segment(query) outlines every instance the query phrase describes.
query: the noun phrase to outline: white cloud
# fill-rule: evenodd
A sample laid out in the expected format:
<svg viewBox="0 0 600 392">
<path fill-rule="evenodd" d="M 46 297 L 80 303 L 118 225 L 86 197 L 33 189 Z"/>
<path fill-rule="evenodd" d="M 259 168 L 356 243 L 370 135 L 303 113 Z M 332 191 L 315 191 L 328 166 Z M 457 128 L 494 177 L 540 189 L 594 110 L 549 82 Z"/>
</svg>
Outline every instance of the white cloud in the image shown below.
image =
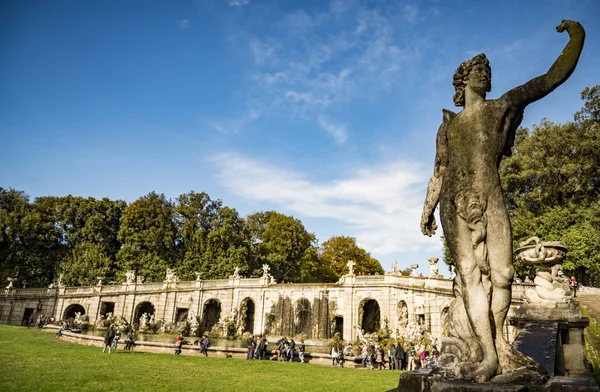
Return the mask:
<svg viewBox="0 0 600 392">
<path fill-rule="evenodd" d="M 362 167 L 348 173 L 343 177 L 325 182 L 312 181 L 301 173 L 284 169 L 278 164 L 271 164 L 234 154 L 222 154 L 213 157 L 212 161 L 217 167 L 219 180 L 222 185 L 239 197 L 269 205 L 300 217 L 332 219 L 342 225 L 344 231 L 338 234 L 355 236 L 360 245 L 376 256 L 388 256 L 396 252 L 412 252 L 439 245 L 421 234 L 419 228 L 420 216 L 424 195 L 426 181 L 428 177 L 419 165 L 411 162 L 396 161 L 370 167 Z"/>
<path fill-rule="evenodd" d="M 251 2 L 248 0 L 233 0 L 229 2 L 229 6 L 234 7 L 240 7 L 248 4 Z"/>
<path fill-rule="evenodd" d="M 348 137 L 348 134 L 345 126 L 340 124 L 336 124 L 326 119 L 322 115 L 318 119 L 319 126 L 333 137 L 338 145 L 343 145 L 346 141 Z"/>
<path fill-rule="evenodd" d="M 185 29 L 189 28 L 191 25 L 191 24 L 190 20 L 186 19 L 185 19 L 177 21 L 177 24 L 180 28 Z"/>
</svg>

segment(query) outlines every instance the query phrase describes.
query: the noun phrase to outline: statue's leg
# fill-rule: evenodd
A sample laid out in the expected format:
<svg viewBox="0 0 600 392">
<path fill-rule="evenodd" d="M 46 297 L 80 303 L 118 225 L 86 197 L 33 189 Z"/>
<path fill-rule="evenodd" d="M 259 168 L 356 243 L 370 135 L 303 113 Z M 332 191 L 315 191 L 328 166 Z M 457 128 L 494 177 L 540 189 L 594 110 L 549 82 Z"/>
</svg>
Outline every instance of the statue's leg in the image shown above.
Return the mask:
<svg viewBox="0 0 600 392">
<path fill-rule="evenodd" d="M 492 327 L 489 320 L 490 306 L 487 294 L 482 282 L 482 275 L 473 249 L 471 231 L 463 219 L 455 215 L 452 222 L 453 232 L 453 239 L 449 242 L 461 277 L 463 298 L 468 317 L 482 349 L 483 359 L 475 371 L 466 377 L 479 383 L 487 381 L 496 374 L 498 362 L 492 335 Z M 444 226 L 445 234 L 449 233 Z"/>
<path fill-rule="evenodd" d="M 512 235 L 509 217 L 505 208 L 501 192 L 499 190 L 488 197 L 488 207 L 486 212 L 487 222 L 487 246 L 492 288 L 491 309 L 494 319 L 496 339 L 503 338 L 503 327 L 510 304 L 511 300 L 511 285 L 514 274 L 514 268 L 512 264 Z"/>
<path fill-rule="evenodd" d="M 487 222 L 487 235 L 488 259 L 490 264 L 492 289 L 491 309 L 494 321 L 495 345 L 499 363 L 498 373 L 507 373 L 524 366 L 539 367 L 534 361 L 516 350 L 508 343 L 503 334 L 504 323 L 511 303 L 511 287 L 514 274 L 514 268 L 512 264 L 512 236 L 510 222 L 500 191 L 488 197 Z"/>
</svg>

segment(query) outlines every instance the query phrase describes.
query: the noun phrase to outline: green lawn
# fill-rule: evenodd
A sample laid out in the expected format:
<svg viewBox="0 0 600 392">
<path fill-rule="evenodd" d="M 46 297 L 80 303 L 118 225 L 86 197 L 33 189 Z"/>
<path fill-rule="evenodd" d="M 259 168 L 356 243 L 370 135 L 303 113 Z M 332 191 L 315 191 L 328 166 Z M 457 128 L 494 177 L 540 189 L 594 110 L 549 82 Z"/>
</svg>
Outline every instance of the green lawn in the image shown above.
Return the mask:
<svg viewBox="0 0 600 392">
<path fill-rule="evenodd" d="M 119 350 L 110 354 L 102 353 L 99 348 L 66 343 L 55 338 L 51 333 L 20 327 L 0 325 L 0 390 L 5 391 L 177 391 L 303 391 L 374 391 L 381 392 L 397 387 L 399 371 L 371 371 L 359 369 L 340 369 L 316 365 L 267 361 L 248 361 L 236 359 L 198 357 L 123 351 Z"/>
</svg>

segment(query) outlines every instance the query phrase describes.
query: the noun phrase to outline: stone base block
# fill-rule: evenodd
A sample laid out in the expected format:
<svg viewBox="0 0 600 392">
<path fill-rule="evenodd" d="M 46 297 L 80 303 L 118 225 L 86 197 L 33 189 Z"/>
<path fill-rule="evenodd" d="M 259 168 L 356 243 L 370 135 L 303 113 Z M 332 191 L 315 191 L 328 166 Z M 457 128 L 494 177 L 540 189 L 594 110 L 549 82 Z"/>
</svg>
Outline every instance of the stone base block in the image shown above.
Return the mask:
<svg viewBox="0 0 600 392">
<path fill-rule="evenodd" d="M 500 392 L 600 392 L 600 388 L 591 377 L 580 378 L 562 377 L 552 377 L 546 382 L 540 385 L 499 384 L 493 382 L 482 384 L 472 383 L 460 380 L 444 381 L 431 376 L 431 369 L 420 369 L 415 371 L 401 374 L 398 388 L 389 392 Z"/>
</svg>

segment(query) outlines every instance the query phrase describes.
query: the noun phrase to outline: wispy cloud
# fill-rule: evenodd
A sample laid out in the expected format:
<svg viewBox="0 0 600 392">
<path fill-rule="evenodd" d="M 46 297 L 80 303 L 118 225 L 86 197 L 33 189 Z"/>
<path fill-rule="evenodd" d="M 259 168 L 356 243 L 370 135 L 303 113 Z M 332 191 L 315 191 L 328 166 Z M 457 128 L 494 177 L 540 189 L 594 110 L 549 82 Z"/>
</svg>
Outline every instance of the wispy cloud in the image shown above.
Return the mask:
<svg viewBox="0 0 600 392">
<path fill-rule="evenodd" d="M 238 7 L 247 5 L 251 2 L 248 0 L 233 0 L 229 2 L 229 6 L 234 7 Z"/>
<path fill-rule="evenodd" d="M 260 107 L 252 107 L 242 114 L 226 119 L 217 119 L 209 120 L 207 123 L 209 127 L 223 134 L 240 134 L 244 128 L 254 121 L 259 119 L 263 113 L 263 109 Z"/>
<path fill-rule="evenodd" d="M 189 28 L 191 25 L 191 24 L 190 20 L 186 19 L 181 20 L 177 21 L 177 24 L 180 28 L 185 29 Z"/>
<path fill-rule="evenodd" d="M 265 30 L 260 20 L 241 22 L 235 28 L 237 43 L 247 48 L 250 59 L 249 74 L 265 106 L 277 106 L 279 110 L 289 110 L 292 115 L 298 115 L 314 120 L 316 125 L 328 131 L 333 136 L 337 144 L 344 144 L 346 136 L 339 128 L 325 127 L 323 121 L 333 109 L 353 101 L 368 99 L 399 84 L 421 55 L 420 48 L 423 38 L 414 35 L 414 26 L 409 26 L 425 18 L 417 2 L 404 2 L 400 5 L 383 2 L 376 6 L 350 0 L 346 1 L 331 1 L 329 7 L 316 11 L 300 9 L 280 15 L 281 22 Z"/>
<path fill-rule="evenodd" d="M 318 119 L 319 126 L 333 137 L 338 145 L 343 145 L 346 141 L 348 137 L 348 134 L 345 126 L 340 124 L 336 124 L 326 119 L 322 115 Z"/>
<path fill-rule="evenodd" d="M 384 256 L 403 251 L 415 251 L 432 246 L 432 241 L 423 236 L 419 230 L 419 223 L 425 182 L 428 177 L 419 165 L 411 162 L 396 161 L 356 169 L 340 179 L 327 182 L 312 181 L 301 173 L 284 169 L 280 165 L 263 162 L 241 155 L 229 153 L 213 156 L 212 161 L 218 169 L 218 178 L 224 187 L 240 197 L 273 205 L 301 217 L 333 219 L 344 226 L 344 235 L 355 236 L 360 245 L 377 256 Z"/>
</svg>

